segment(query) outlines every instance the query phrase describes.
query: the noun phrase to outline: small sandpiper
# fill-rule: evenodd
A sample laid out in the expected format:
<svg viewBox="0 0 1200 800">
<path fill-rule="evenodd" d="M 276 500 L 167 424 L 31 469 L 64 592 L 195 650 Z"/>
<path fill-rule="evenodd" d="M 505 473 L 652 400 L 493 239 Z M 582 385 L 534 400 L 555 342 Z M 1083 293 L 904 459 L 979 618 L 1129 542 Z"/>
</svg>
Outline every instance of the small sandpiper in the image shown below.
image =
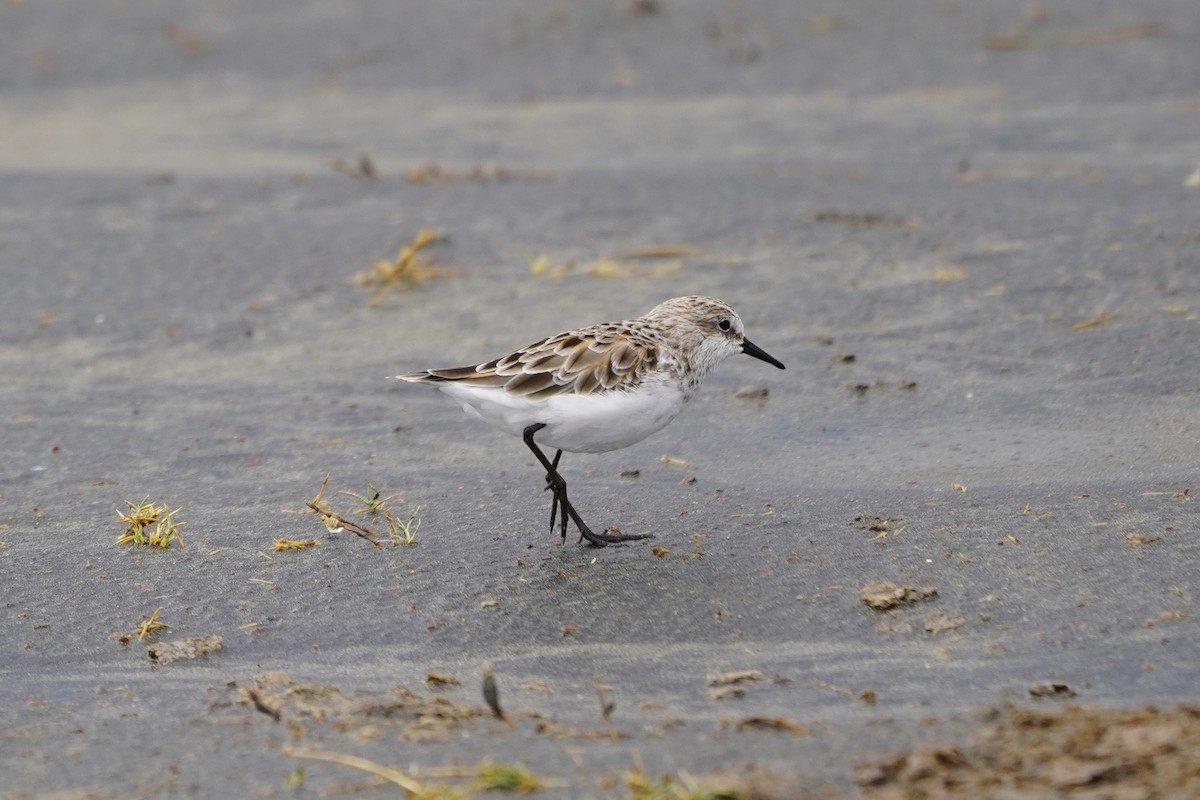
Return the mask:
<svg viewBox="0 0 1200 800">
<path fill-rule="evenodd" d="M 557 469 L 563 452 L 599 453 L 627 447 L 651 435 L 673 420 L 716 365 L 734 353 L 745 353 L 783 370 L 785 365 L 745 338 L 741 319 L 728 304 L 710 297 L 690 296 L 666 300 L 638 319 L 601 324 L 557 334 L 494 360 L 471 366 L 406 373 L 395 377 L 411 382 L 430 383 L 460 402 L 466 412 L 512 435 L 521 436 L 545 469 L 547 486 L 553 493 L 550 527 L 552 531 L 561 506 L 561 534 L 565 542 L 569 518 L 592 546 L 649 538 L 645 535 L 616 535 L 591 531 L 568 499 L 566 483 Z M 539 446 L 539 442 L 558 451 L 551 460 Z"/>
</svg>

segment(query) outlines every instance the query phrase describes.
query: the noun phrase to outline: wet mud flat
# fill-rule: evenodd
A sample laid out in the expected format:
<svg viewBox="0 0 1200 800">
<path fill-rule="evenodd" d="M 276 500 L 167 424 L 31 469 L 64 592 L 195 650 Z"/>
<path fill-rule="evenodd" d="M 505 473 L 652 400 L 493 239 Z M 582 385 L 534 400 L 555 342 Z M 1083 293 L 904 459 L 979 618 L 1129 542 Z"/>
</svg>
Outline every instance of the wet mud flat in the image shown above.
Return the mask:
<svg viewBox="0 0 1200 800">
<path fill-rule="evenodd" d="M 1195 3 L 994 3 L 970 11 L 914 0 L 869 10 L 814 3 L 513 3 L 169 5 L 0 3 L 0 417 L 5 458 L 0 459 L 0 795 L 7 797 L 475 796 L 527 789 L 545 797 L 1163 797 L 1196 794 L 1198 385 L 1195 361 L 1200 301 Z M 730 301 L 754 342 L 788 365 L 787 373 L 729 361 L 673 425 L 628 450 L 565 461 L 572 500 L 589 523 L 655 538 L 596 551 L 547 529 L 550 496 L 524 444 L 471 421 L 444 398 L 387 378 L 416 368 L 474 363 L 564 329 L 638 315 L 665 298 L 694 292 Z"/>
</svg>

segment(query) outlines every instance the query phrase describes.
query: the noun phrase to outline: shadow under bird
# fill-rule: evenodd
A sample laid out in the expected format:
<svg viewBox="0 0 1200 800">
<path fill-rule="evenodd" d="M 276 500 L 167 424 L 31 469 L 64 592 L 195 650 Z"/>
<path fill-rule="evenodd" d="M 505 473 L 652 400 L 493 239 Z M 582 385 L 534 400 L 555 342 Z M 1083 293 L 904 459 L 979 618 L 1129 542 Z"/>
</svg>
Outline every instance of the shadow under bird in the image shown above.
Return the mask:
<svg viewBox="0 0 1200 800">
<path fill-rule="evenodd" d="M 420 371 L 395 376 L 406 381 L 432 384 L 461 403 L 466 412 L 512 435 L 521 436 L 545 469 L 547 487 L 553 494 L 550 527 L 553 531 L 561 507 L 561 534 L 565 542 L 569 518 L 592 546 L 647 538 L 651 535 L 616 535 L 591 531 L 568 499 L 566 482 L 557 469 L 563 452 L 599 453 L 627 447 L 660 430 L 678 415 L 714 367 L 732 354 L 745 353 L 783 370 L 785 365 L 745 338 L 741 319 L 728 304 L 713 298 L 691 296 L 668 299 L 637 319 L 595 325 L 558 334 L 494 360 L 471 366 Z M 551 461 L 538 444 L 557 450 Z"/>
</svg>

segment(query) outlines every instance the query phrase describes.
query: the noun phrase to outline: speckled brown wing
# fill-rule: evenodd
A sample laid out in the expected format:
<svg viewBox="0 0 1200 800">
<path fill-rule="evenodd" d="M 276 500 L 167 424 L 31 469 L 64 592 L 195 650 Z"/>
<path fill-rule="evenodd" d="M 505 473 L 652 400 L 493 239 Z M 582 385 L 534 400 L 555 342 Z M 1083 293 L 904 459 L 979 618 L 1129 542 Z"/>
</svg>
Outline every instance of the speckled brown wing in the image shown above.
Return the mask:
<svg viewBox="0 0 1200 800">
<path fill-rule="evenodd" d="M 544 399 L 562 393 L 589 394 L 595 391 L 637 386 L 658 364 L 658 350 L 653 337 L 634 332 L 626 323 L 614 323 L 564 333 L 525 347 L 501 358 L 475 366 L 432 370 L 400 376 L 407 380 L 440 382 L 455 381 L 482 387 L 503 387 L 509 394 L 536 399 Z"/>
</svg>

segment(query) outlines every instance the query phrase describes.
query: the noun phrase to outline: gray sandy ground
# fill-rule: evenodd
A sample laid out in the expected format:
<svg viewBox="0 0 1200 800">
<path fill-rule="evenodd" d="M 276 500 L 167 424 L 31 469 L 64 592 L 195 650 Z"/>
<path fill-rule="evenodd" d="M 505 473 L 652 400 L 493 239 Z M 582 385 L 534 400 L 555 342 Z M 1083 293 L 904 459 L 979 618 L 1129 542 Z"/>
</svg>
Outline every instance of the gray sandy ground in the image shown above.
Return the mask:
<svg viewBox="0 0 1200 800">
<path fill-rule="evenodd" d="M 871 754 L 972 729 L 972 708 L 1028 699 L 1028 684 L 1054 679 L 1101 706 L 1197 700 L 1200 440 L 1200 7 L 1190 0 L 871 4 L 659 1 L 657 15 L 621 3 L 0 3 L 0 582 L 0 795 L 75 791 L 77 796 L 314 796 L 364 776 L 351 768 L 308 761 L 299 786 L 283 744 L 315 745 L 403 767 L 513 760 L 570 783 L 563 796 L 622 796 L 621 771 L 705 773 L 750 764 L 795 775 L 796 787 L 853 793 L 852 766 Z M 475 362 L 574 325 L 637 315 L 667 296 L 706 293 L 734 303 L 755 342 L 789 365 L 784 373 L 747 358 L 726 363 L 673 426 L 622 452 L 563 459 L 573 498 L 587 520 L 656 539 L 597 551 L 549 533 L 543 481 L 524 445 L 467 418 L 441 394 L 385 379 L 401 370 Z M 454 674 L 453 703 L 478 708 L 482 661 L 491 660 L 513 726 L 474 716 L 433 741 L 407 741 L 390 719 L 320 722 L 285 707 L 281 723 L 239 701 L 256 676 L 273 671 L 370 699 L 402 684 L 425 696 L 427 672 Z M 375 547 L 299 513 L 329 473 L 329 499 L 348 512 L 368 480 L 422 511 L 416 545 Z M 430 252 L 462 275 L 373 299 L 349 278 L 394 253 L 424 225 L 448 237 Z M 182 508 L 184 549 L 118 548 L 115 510 L 145 496 Z M 143 643 L 114 641 L 157 607 L 170 627 L 159 639 L 220 634 L 224 649 L 196 660 L 153 666 Z M 868 609 L 857 592 L 879 579 L 938 588 L 938 598 L 890 613 Z M 646 260 L 621 278 L 588 273 L 607 254 L 671 243 L 697 247 L 678 264 Z M 451 171 L 501 164 L 507 178 L 412 183 L 404 171 L 432 161 Z M 707 677 L 745 668 L 764 674 L 741 698 L 713 699 Z M 753 716 L 785 716 L 811 735 L 737 727 Z M 379 176 L 360 180 L 330 165 L 368 155 Z M 614 688 L 610 731 L 600 720 L 596 676 Z M 273 537 L 320 539 L 314 550 L 274 553 Z M 769 388 L 762 402 L 733 397 L 747 383 Z"/>
</svg>

